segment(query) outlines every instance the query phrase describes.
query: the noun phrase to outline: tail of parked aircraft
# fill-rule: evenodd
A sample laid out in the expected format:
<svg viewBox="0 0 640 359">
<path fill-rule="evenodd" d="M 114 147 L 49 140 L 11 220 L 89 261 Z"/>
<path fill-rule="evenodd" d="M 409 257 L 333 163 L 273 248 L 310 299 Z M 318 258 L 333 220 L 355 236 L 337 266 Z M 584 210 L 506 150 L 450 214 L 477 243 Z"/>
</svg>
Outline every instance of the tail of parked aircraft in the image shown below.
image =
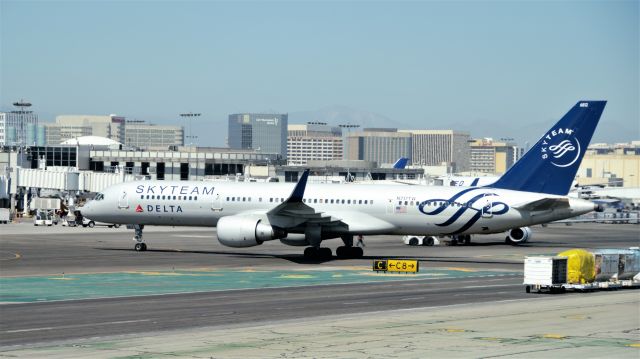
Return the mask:
<svg viewBox="0 0 640 359">
<path fill-rule="evenodd" d="M 517 162 L 501 177 L 488 187 L 560 195 L 567 195 L 606 104 L 606 101 L 580 101 L 557 123 Z"/>
<path fill-rule="evenodd" d="M 407 164 L 409 159 L 404 157 L 401 157 L 394 163 L 393 168 L 396 169 L 403 169 L 405 168 Z"/>
</svg>

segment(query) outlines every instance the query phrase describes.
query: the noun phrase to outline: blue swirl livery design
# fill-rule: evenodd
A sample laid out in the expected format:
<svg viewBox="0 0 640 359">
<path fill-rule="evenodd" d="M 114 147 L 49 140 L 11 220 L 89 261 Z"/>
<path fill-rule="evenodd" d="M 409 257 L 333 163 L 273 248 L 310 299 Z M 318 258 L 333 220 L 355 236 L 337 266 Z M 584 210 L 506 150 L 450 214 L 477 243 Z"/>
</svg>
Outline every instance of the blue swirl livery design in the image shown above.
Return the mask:
<svg viewBox="0 0 640 359">
<path fill-rule="evenodd" d="M 431 199 L 421 202 L 418 207 L 419 211 L 424 214 L 430 216 L 434 216 L 446 212 L 450 214 L 449 218 L 440 223 L 436 223 L 437 226 L 446 227 L 461 225 L 459 228 L 451 232 L 445 233 L 451 235 L 463 233 L 470 228 L 481 218 L 483 213 L 491 214 L 492 216 L 505 214 L 509 211 L 509 207 L 506 203 L 494 200 L 500 197 L 495 193 L 489 192 L 480 188 L 468 188 L 447 199 Z"/>
</svg>

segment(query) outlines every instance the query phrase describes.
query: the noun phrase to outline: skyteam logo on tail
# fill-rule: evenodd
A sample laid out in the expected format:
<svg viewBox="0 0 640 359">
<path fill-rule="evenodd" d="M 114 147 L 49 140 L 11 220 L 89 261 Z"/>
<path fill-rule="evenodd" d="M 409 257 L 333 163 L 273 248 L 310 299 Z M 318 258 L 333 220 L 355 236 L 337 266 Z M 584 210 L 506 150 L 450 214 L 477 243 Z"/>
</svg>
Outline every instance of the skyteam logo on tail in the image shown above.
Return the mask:
<svg viewBox="0 0 640 359">
<path fill-rule="evenodd" d="M 568 167 L 574 164 L 580 156 L 581 152 L 581 148 L 580 143 L 574 134 L 575 130 L 567 128 L 559 128 L 549 131 L 542 139 L 541 154 L 542 160 L 549 160 L 555 167 Z"/>
</svg>

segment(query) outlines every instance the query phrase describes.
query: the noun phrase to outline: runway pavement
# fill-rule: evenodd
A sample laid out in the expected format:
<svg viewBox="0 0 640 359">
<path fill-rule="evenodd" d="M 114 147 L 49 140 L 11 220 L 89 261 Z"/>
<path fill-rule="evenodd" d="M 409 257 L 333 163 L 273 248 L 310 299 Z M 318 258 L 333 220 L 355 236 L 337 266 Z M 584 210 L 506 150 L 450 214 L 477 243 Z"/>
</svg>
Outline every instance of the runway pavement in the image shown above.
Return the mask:
<svg viewBox="0 0 640 359">
<path fill-rule="evenodd" d="M 132 232 L 125 229 L 36 227 L 23 224 L 3 226 L 0 242 L 0 297 L 15 303 L 0 305 L 0 356 L 18 351 L 26 356 L 30 347 L 54 346 L 118 336 L 116 340 L 128 340 L 129 336 L 151 338 L 160 335 L 178 336 L 186 330 L 215 330 L 232 325 L 242 328 L 304 319 L 311 326 L 330 317 L 336 320 L 359 313 L 388 313 L 392 310 L 459 305 L 477 308 L 513 299 L 515 308 L 532 308 L 550 299 L 547 295 L 525 294 L 522 285 L 522 262 L 525 255 L 554 254 L 569 248 L 622 248 L 639 245 L 639 227 L 634 225 L 583 224 L 573 226 L 553 225 L 546 228 L 535 227 L 532 242 L 518 247 L 504 245 L 504 237 L 500 235 L 475 237 L 471 246 L 412 247 L 404 245 L 398 236 L 366 237 L 365 259 L 312 261 L 302 258 L 302 247 L 288 247 L 275 240 L 256 247 L 241 249 L 223 247 L 217 242 L 213 228 L 145 228 L 145 238 L 151 250 L 141 253 L 133 251 Z M 420 260 L 421 276 L 392 277 L 376 276 L 369 271 L 374 258 L 415 258 Z M 626 302 L 639 303 L 638 290 L 625 293 Z M 629 327 L 640 328 L 640 318 L 626 317 Z M 598 298 L 615 295 L 611 292 L 596 293 Z M 327 242 L 334 249 L 342 243 L 335 240 Z M 323 356 L 307 351 L 298 356 Z M 564 295 L 570 303 L 576 294 Z"/>
</svg>

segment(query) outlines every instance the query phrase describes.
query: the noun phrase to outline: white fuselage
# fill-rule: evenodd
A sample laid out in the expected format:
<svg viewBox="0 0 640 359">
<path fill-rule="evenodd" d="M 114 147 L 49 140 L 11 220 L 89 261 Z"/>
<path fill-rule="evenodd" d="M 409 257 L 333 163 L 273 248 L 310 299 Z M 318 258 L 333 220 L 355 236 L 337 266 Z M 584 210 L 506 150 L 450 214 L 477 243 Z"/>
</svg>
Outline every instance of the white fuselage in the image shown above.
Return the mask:
<svg viewBox="0 0 640 359">
<path fill-rule="evenodd" d="M 304 193 L 304 203 L 319 213 L 332 219 L 347 224 L 347 229 L 342 229 L 343 233 L 360 234 L 412 234 L 437 235 L 495 233 L 515 228 L 569 218 L 594 210 L 594 204 L 588 201 L 570 198 L 568 208 L 531 212 L 517 208 L 544 198 L 566 198 L 562 196 L 479 187 L 443 187 L 337 184 L 308 184 Z M 95 200 L 91 201 L 81 208 L 83 215 L 94 220 L 111 223 L 124 224 L 182 226 L 215 226 L 221 217 L 235 215 L 264 214 L 289 198 L 295 183 L 258 183 L 171 181 L 143 181 L 125 183 L 108 188 Z"/>
</svg>

